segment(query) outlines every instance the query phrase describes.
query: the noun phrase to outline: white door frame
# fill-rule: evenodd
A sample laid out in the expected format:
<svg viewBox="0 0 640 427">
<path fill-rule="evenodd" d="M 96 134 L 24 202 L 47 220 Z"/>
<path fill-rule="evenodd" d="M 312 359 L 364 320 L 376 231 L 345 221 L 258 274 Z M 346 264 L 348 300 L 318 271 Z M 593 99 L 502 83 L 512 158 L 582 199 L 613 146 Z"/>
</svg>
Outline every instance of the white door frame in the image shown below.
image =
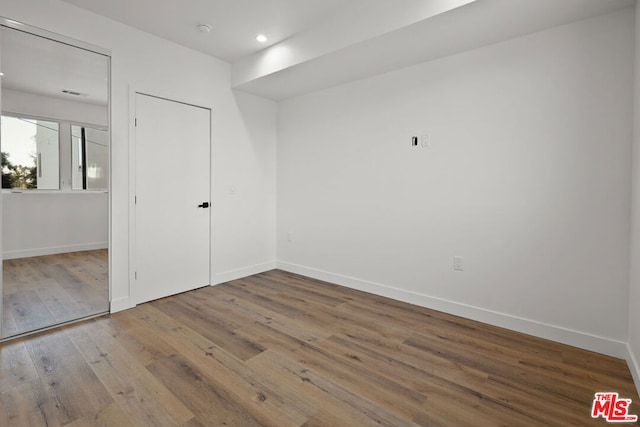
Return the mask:
<svg viewBox="0 0 640 427">
<path fill-rule="evenodd" d="M 156 90 L 151 90 L 138 86 L 129 85 L 129 179 L 128 208 L 129 214 L 128 223 L 129 227 L 128 240 L 129 245 L 128 270 L 128 295 L 120 297 L 112 301 L 110 309 L 114 312 L 135 307 L 138 299 L 134 294 L 135 290 L 136 254 L 136 208 L 135 204 L 136 182 L 136 128 L 135 124 L 136 114 L 136 95 L 140 94 L 209 110 L 210 115 L 209 120 L 210 127 L 209 132 L 210 155 L 209 162 L 209 198 L 210 202 L 209 245 L 209 283 L 212 284 L 213 272 L 213 263 L 212 259 L 213 249 L 213 212 L 214 204 L 212 175 L 213 177 L 213 107 L 204 103 L 169 94 Z"/>
</svg>

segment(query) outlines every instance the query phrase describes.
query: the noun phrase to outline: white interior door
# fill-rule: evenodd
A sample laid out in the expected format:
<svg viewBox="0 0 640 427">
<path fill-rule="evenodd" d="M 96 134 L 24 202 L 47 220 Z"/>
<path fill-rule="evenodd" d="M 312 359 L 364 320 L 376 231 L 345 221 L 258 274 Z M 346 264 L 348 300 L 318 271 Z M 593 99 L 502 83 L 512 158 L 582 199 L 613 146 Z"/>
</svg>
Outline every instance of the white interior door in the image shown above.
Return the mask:
<svg viewBox="0 0 640 427">
<path fill-rule="evenodd" d="M 186 104 L 137 93 L 135 101 L 136 124 L 135 131 L 135 277 L 132 293 L 137 304 L 205 286 L 210 283 L 210 174 L 210 110 Z"/>
</svg>

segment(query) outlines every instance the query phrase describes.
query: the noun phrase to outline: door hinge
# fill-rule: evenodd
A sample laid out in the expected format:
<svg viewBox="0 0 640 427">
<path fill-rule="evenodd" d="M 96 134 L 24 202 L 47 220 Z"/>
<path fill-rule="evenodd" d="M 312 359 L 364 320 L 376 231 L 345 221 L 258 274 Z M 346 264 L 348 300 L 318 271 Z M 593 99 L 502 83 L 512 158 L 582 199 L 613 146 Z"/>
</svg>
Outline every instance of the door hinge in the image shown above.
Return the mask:
<svg viewBox="0 0 640 427">
<path fill-rule="evenodd" d="M 134 204 L 137 204 L 137 196 L 134 196 Z"/>
<path fill-rule="evenodd" d="M 134 280 L 137 280 L 137 272 L 134 272 Z"/>
<path fill-rule="evenodd" d="M 137 127 L 137 118 L 135 118 L 134 121 L 134 127 Z"/>
</svg>

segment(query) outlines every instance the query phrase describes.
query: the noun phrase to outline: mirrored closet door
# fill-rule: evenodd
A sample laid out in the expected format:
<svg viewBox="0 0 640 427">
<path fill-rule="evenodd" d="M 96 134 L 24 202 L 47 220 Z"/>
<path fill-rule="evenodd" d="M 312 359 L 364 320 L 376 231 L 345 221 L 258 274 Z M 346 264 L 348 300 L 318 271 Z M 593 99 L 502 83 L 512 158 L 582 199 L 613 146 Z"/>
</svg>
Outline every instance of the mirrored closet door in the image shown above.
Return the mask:
<svg viewBox="0 0 640 427">
<path fill-rule="evenodd" d="M 0 17 L 0 54 L 1 90 L 0 147 L 2 166 L 1 212 L 2 224 L 1 339 L 8 338 L 108 312 L 109 308 L 109 144 L 109 79 L 110 59 L 108 53 L 95 47 Z"/>
</svg>

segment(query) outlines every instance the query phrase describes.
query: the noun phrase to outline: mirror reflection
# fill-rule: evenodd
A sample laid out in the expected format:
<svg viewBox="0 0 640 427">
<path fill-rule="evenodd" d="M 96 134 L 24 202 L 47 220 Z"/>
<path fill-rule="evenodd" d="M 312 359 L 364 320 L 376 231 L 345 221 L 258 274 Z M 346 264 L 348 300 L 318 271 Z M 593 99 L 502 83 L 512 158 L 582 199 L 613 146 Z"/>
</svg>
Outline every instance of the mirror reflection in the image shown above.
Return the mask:
<svg viewBox="0 0 640 427">
<path fill-rule="evenodd" d="M 109 57 L 55 36 L 39 30 L 29 31 L 27 27 L 14 28 L 4 24 L 0 29 L 1 104 L 0 143 L 2 178 L 2 306 L 1 327 L 4 338 L 107 312 L 109 307 L 108 262 L 108 198 L 109 164 L 108 99 Z"/>
<path fill-rule="evenodd" d="M 72 188 L 75 190 L 106 190 L 108 185 L 108 133 L 106 130 L 98 129 L 86 126 L 71 125 L 72 145 Z"/>
<path fill-rule="evenodd" d="M 3 115 L 0 122 L 0 126 L 2 146 L 2 188 L 15 189 L 59 189 L 59 152 L 58 148 L 59 134 L 59 123 L 41 120 L 7 116 Z"/>
</svg>

